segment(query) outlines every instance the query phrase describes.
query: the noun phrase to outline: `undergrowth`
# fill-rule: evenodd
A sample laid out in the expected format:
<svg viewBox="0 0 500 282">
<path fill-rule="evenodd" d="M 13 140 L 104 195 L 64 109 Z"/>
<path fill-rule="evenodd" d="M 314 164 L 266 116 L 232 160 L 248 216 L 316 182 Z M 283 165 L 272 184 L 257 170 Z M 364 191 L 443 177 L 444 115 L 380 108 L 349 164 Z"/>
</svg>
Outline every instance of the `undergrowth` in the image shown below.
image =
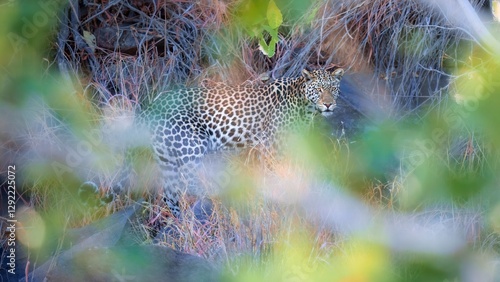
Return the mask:
<svg viewBox="0 0 500 282">
<path fill-rule="evenodd" d="M 19 165 L 26 190 L 17 194 L 28 207 L 28 215 L 39 214 L 49 228 L 46 237 L 57 238 L 68 229 L 84 226 L 139 202 L 143 209 L 139 221 L 135 222 L 138 243 L 162 245 L 202 257 L 220 266 L 228 279 L 256 281 L 295 278 L 302 280 L 348 279 L 366 281 L 474 280 L 467 276 L 479 272 L 493 275 L 488 263 L 498 261 L 499 203 L 497 190 L 498 151 L 497 116 L 497 92 L 498 54 L 486 53 L 475 35 L 455 25 L 427 2 L 413 0 L 339 1 L 321 1 L 298 5 L 296 1 L 275 1 L 283 15 L 274 56 L 268 57 L 261 50 L 258 39 L 239 25 L 241 14 L 256 12 L 236 1 L 72 1 L 61 9 L 52 57 L 36 57 L 42 62 L 27 71 L 21 59 L 8 66 L 10 78 L 2 85 L 2 116 L 8 116 L 11 123 L 2 125 L 2 165 L 13 161 Z M 364 94 L 373 105 L 384 104 L 387 110 L 383 118 L 358 135 L 336 138 L 325 132 L 305 133 L 290 138 L 290 149 L 283 154 L 260 154 L 255 148 L 236 156 L 215 156 L 215 161 L 204 164 L 200 172 L 203 191 L 195 197 L 184 197 L 182 204 L 184 220 L 174 219 L 160 203 L 157 192 L 161 187 L 150 151 L 139 148 L 134 189 L 110 205 L 99 209 L 89 209 L 78 202 L 77 188 L 85 179 L 100 183 L 102 195 L 111 188 L 123 159 L 122 153 L 130 136 L 140 138 L 139 134 L 129 132 L 135 113 L 161 91 L 198 85 L 233 84 L 262 84 L 269 79 L 298 75 L 304 67 L 326 67 L 337 64 L 347 70 L 347 77 L 367 72 L 374 86 Z M 192 207 L 204 196 L 212 200 L 212 211 L 203 221 L 197 220 Z M 48 27 L 34 38 L 41 42 L 53 35 Z M 26 45 L 20 54 L 39 54 Z M 470 2 L 476 8 L 484 4 L 484 0 Z M 11 60 L 2 54 L 0 62 Z M 22 93 L 16 96 L 3 93 Z"/>
</svg>

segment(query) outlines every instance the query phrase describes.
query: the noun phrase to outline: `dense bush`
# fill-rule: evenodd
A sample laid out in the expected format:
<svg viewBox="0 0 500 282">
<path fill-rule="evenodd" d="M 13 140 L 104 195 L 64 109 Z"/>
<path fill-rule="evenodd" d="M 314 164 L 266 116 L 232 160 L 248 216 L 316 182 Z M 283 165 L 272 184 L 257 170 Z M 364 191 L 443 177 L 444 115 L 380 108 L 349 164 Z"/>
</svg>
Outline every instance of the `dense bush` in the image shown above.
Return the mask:
<svg viewBox="0 0 500 282">
<path fill-rule="evenodd" d="M 78 203 L 76 191 L 82 180 L 99 179 L 103 190 L 112 184 L 132 112 L 162 90 L 195 85 L 261 83 L 268 78 L 298 75 L 305 66 L 326 67 L 336 64 L 348 69 L 346 80 L 367 72 L 374 86 L 364 93 L 372 105 L 383 104 L 388 113 L 373 123 L 353 139 L 335 138 L 316 127 L 310 132 L 289 136 L 290 149 L 281 156 L 254 156 L 252 149 L 240 158 L 223 155 L 205 165 L 205 189 L 217 191 L 213 216 L 201 225 L 191 220 L 190 199 L 185 199 L 186 220 L 177 222 L 165 216 L 160 207 L 149 204 L 135 225 L 136 242 L 151 243 L 150 223 L 164 216 L 171 228 L 154 242 L 203 257 L 217 266 L 224 280 L 270 280 L 296 278 L 303 280 L 420 281 L 495 281 L 498 277 L 499 246 L 498 147 L 498 105 L 500 56 L 494 42 L 464 27 L 426 1 L 407 0 L 345 1 L 146 1 L 71 1 L 67 3 L 39 1 L 27 6 L 10 0 L 0 11 L 0 60 L 1 172 L 9 163 L 18 166 L 18 190 L 19 220 L 27 230 L 18 240 L 33 260 L 43 260 L 66 247 L 62 242 L 68 228 L 80 227 L 132 204 L 137 198 L 131 197 L 99 210 L 89 210 Z M 155 182 L 148 152 L 135 167 L 145 168 L 135 194 L 147 197 Z M 33 267 L 20 260 L 17 270 Z M 7 232 L 2 221 L 3 243 L 7 243 Z M 472 7 L 483 5 L 485 1 L 471 1 Z M 2 249 L 2 265 L 8 252 Z"/>
</svg>

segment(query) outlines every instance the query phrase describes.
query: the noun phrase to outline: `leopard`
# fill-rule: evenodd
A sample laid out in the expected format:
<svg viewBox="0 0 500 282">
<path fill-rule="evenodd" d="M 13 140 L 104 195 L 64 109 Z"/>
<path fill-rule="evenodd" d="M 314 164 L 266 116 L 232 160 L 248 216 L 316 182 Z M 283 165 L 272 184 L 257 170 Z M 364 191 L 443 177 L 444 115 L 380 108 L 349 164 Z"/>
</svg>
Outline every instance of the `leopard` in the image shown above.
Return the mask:
<svg viewBox="0 0 500 282">
<path fill-rule="evenodd" d="M 315 115 L 330 116 L 337 106 L 337 101 L 340 94 L 340 83 L 344 74 L 344 69 L 337 67 L 313 70 L 303 69 L 300 76 L 292 77 L 282 77 L 260 85 L 243 85 L 233 86 L 222 84 L 210 87 L 183 88 L 159 93 L 145 109 L 138 114 L 137 125 L 146 128 L 155 160 L 160 169 L 162 182 L 161 196 L 162 201 L 174 217 L 181 217 L 180 201 L 182 194 L 191 186 L 196 185 L 194 173 L 206 154 L 223 150 L 235 150 L 258 146 L 266 147 L 279 145 L 285 132 L 301 126 L 308 126 Z M 114 195 L 122 193 L 127 183 L 126 176 L 113 187 Z M 129 166 L 121 174 L 128 175 L 130 171 Z"/>
</svg>

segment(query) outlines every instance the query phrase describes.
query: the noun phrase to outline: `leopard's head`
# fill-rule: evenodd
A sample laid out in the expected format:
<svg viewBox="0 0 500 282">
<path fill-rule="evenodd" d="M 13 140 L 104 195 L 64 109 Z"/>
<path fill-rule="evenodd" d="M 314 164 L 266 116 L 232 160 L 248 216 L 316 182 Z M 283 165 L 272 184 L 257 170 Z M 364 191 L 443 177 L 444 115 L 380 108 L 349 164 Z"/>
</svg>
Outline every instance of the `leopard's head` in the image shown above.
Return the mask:
<svg viewBox="0 0 500 282">
<path fill-rule="evenodd" d="M 303 69 L 302 74 L 305 79 L 304 86 L 305 95 L 307 100 L 314 105 L 316 110 L 325 116 L 331 115 L 337 104 L 336 102 L 340 92 L 340 82 L 344 74 L 344 70 L 341 68 L 337 68 L 332 71 L 326 70 L 316 70 L 310 71 Z"/>
</svg>

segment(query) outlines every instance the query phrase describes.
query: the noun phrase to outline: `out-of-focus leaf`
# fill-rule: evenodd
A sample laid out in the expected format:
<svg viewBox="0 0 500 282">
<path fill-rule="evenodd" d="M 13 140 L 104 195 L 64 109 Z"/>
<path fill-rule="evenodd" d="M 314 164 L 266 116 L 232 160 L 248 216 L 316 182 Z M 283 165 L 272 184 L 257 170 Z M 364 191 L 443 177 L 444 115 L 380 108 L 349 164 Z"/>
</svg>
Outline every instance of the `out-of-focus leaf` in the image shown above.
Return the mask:
<svg viewBox="0 0 500 282">
<path fill-rule="evenodd" d="M 90 32 L 85 30 L 83 32 L 83 37 L 88 46 L 92 49 L 93 53 L 95 51 L 96 45 L 96 39 L 94 35 Z"/>
<path fill-rule="evenodd" d="M 278 32 L 284 21 L 296 21 L 303 16 L 303 12 L 309 9 L 310 1 L 277 1 L 277 3 L 273 0 L 248 0 L 246 1 L 241 1 L 235 8 L 236 22 L 238 22 L 238 27 L 243 29 L 249 35 L 259 40 L 259 48 L 266 56 L 270 57 L 274 56 L 279 38 Z M 270 39 L 265 36 L 267 31 L 271 37 Z"/>
<path fill-rule="evenodd" d="M 276 29 L 282 24 L 283 20 L 282 14 L 280 10 L 277 6 L 275 2 L 272 0 L 270 0 L 267 10 L 267 20 L 269 25 L 272 29 Z"/>
</svg>

